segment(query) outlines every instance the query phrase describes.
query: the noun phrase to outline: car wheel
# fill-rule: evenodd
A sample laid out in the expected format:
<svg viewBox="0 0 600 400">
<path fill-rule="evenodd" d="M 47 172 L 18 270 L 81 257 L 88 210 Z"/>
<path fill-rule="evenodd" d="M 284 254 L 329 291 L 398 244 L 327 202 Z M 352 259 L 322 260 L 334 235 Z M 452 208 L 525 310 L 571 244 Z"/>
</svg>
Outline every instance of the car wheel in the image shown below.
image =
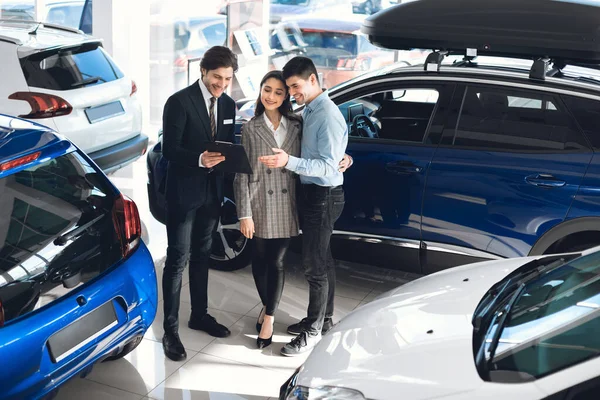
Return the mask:
<svg viewBox="0 0 600 400">
<path fill-rule="evenodd" d="M 223 204 L 220 220 L 216 231 L 213 236 L 213 240 L 210 264 L 211 268 L 223 271 L 233 271 L 244 268 L 250 264 L 251 258 L 251 241 L 242 235 L 239 229 L 240 225 L 237 217 L 235 203 L 230 199 L 226 197 Z"/>
</svg>

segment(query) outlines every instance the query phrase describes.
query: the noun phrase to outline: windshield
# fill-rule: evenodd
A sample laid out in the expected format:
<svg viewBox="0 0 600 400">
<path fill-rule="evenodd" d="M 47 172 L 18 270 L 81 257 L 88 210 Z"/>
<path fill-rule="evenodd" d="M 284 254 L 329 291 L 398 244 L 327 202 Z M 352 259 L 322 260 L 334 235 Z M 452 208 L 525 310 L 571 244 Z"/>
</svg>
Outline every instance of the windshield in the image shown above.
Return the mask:
<svg viewBox="0 0 600 400">
<path fill-rule="evenodd" d="M 566 263 L 558 267 L 544 270 L 519 286 L 514 287 L 511 295 L 505 297 L 504 302 L 490 311 L 495 314 L 485 337 L 484 347 L 486 376 L 489 380 L 497 382 L 519 382 L 537 379 L 598 355 L 600 351 L 600 304 L 600 251 Z"/>
</svg>

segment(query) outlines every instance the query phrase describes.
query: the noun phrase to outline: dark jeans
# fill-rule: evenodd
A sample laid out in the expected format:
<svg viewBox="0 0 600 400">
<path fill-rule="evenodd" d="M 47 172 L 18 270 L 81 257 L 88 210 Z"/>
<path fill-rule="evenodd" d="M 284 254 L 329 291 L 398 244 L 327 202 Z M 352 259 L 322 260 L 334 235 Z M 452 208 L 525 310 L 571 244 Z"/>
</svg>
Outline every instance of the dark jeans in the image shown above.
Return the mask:
<svg viewBox="0 0 600 400">
<path fill-rule="evenodd" d="M 207 291 L 209 260 L 212 244 L 212 236 L 220 216 L 220 203 L 217 199 L 215 190 L 211 190 L 211 196 L 207 196 L 207 202 L 202 206 L 187 212 L 181 212 L 175 207 L 167 209 L 167 225 L 168 247 L 162 282 L 164 303 L 164 318 L 163 325 L 165 332 L 178 332 L 178 318 L 183 271 L 189 258 L 189 284 L 192 312 L 191 318 L 201 318 L 206 314 L 208 305 Z"/>
<path fill-rule="evenodd" d="M 257 289 L 263 305 L 266 307 L 266 315 L 273 316 L 279 304 L 283 289 L 285 277 L 283 262 L 290 243 L 290 238 L 270 239 L 265 239 L 254 236 L 254 255 L 252 265 L 252 272 Z"/>
<path fill-rule="evenodd" d="M 309 303 L 307 313 L 307 324 L 309 333 L 314 334 L 320 333 L 325 319 L 332 317 L 334 309 L 335 279 L 335 262 L 331 254 L 330 241 L 333 230 L 334 224 L 341 215 L 344 205 L 344 192 L 342 186 L 334 187 L 323 187 L 316 185 L 303 185 L 303 237 L 302 260 L 306 278 L 309 284 Z"/>
</svg>

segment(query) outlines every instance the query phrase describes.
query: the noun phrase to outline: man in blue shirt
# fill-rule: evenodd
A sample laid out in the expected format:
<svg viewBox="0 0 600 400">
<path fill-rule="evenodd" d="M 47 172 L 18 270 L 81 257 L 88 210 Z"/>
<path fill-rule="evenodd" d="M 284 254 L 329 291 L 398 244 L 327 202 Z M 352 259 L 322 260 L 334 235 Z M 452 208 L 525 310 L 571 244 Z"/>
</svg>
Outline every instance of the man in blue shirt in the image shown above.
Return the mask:
<svg viewBox="0 0 600 400">
<path fill-rule="evenodd" d="M 310 351 L 319 341 L 323 333 L 332 327 L 333 303 L 335 288 L 335 266 L 330 247 L 330 240 L 335 222 L 340 216 L 344 208 L 343 169 L 337 164 L 344 156 L 348 140 L 347 123 L 338 108 L 325 91 L 320 87 L 316 68 L 311 60 L 305 57 L 295 57 L 284 66 L 283 74 L 291 94 L 299 105 L 306 104 L 303 114 L 303 130 L 301 144 L 301 158 L 290 156 L 280 149 L 273 149 L 276 155 L 260 157 L 261 162 L 271 168 L 283 167 L 300 175 L 303 197 L 303 242 L 302 261 L 309 287 L 309 304 L 306 318 L 299 322 L 288 327 L 288 332 L 298 336 L 282 348 L 281 355 L 294 356 Z"/>
</svg>

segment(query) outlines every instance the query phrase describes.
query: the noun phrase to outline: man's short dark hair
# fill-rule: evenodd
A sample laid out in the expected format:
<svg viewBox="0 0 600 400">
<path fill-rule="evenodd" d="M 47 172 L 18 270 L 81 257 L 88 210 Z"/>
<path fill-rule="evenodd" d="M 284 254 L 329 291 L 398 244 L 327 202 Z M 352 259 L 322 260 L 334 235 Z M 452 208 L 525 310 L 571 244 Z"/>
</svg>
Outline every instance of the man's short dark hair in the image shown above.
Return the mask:
<svg viewBox="0 0 600 400">
<path fill-rule="evenodd" d="M 232 67 L 234 72 L 237 72 L 238 68 L 238 62 L 237 57 L 229 48 L 222 46 L 213 46 L 205 52 L 201 61 L 200 64 L 201 69 L 205 69 L 206 71 L 215 70 L 215 69 Z"/>
<path fill-rule="evenodd" d="M 314 64 L 311 59 L 306 57 L 300 56 L 296 56 L 286 63 L 282 71 L 284 79 L 289 79 L 290 77 L 297 76 L 305 80 L 308 80 L 311 74 L 314 74 L 318 83 L 318 73 L 316 68 Z"/>
</svg>

